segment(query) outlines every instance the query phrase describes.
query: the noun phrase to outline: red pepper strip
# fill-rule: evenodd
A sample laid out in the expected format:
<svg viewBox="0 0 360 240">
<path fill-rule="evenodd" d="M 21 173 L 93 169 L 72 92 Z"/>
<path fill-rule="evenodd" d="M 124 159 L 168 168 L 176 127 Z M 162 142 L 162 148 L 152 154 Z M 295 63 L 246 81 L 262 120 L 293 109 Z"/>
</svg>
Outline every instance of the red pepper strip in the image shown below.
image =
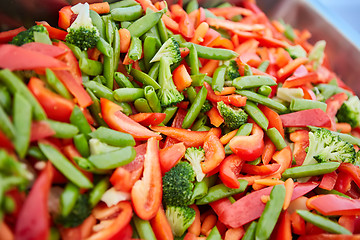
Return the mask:
<svg viewBox="0 0 360 240">
<path fill-rule="evenodd" d="M 217 102 L 222 101 L 226 104 L 230 104 L 237 107 L 241 107 L 246 105 L 246 99 L 248 98 L 238 95 L 239 94 L 235 94 L 224 96 L 220 96 L 215 94 L 215 93 L 211 87 L 207 82 L 204 82 L 204 85 L 208 92 L 207 97 L 208 100 L 212 102 Z"/>
<path fill-rule="evenodd" d="M 50 217 L 48 209 L 48 197 L 50 189 L 53 176 L 52 171 L 52 166 L 49 160 L 45 167 L 40 174 L 36 179 L 28 195 L 20 212 L 15 228 L 15 239 L 28 239 L 47 240 L 49 235 L 50 229 Z"/>
<path fill-rule="evenodd" d="M 337 174 L 335 171 L 327 174 L 324 174 L 320 183 L 319 187 L 323 189 L 330 190 L 334 189 L 335 183 L 336 185 L 337 178 Z"/>
<path fill-rule="evenodd" d="M 260 75 L 267 76 L 271 78 L 276 82 L 277 82 L 277 79 L 273 76 L 267 73 L 263 72 L 256 68 L 252 67 L 251 68 L 252 73 L 253 71 L 253 75 Z M 244 75 L 244 71 L 245 63 L 242 62 L 240 58 L 237 58 L 236 60 L 238 64 L 239 68 L 239 71 L 240 75 Z"/>
<path fill-rule="evenodd" d="M 133 185 L 132 183 L 131 185 L 131 174 L 129 171 L 122 167 L 118 167 L 112 174 L 109 180 L 110 182 L 114 187 L 117 191 L 130 192 Z"/>
<path fill-rule="evenodd" d="M 227 187 L 232 188 L 239 188 L 240 184 L 238 180 L 239 174 L 242 169 L 244 165 L 244 160 L 241 159 L 241 158 L 234 154 L 227 156 L 222 162 L 221 161 L 219 172 L 219 176 L 222 181 Z"/>
<path fill-rule="evenodd" d="M 13 38 L 14 37 L 20 33 L 21 32 L 26 30 L 27 29 L 23 26 L 22 25 L 21 27 L 11 30 L 3 32 L 0 33 L 0 43 L 4 44 L 10 42 Z"/>
<path fill-rule="evenodd" d="M 300 87 L 303 91 L 304 95 L 303 98 L 306 99 L 312 100 L 316 100 L 316 96 L 314 92 L 308 87 L 304 86 L 300 86 Z"/>
<path fill-rule="evenodd" d="M 31 142 L 40 140 L 54 135 L 55 133 L 55 132 L 46 121 L 33 121 L 31 125 L 31 133 L 30 140 Z"/>
<path fill-rule="evenodd" d="M 38 52 L 45 55 L 56 58 L 57 57 L 64 55 L 66 52 L 67 51 L 56 46 L 42 43 L 36 42 L 32 42 L 23 45 L 20 47 L 33 51 Z"/>
<path fill-rule="evenodd" d="M 351 177 L 358 187 L 360 187 L 360 171 L 359 167 L 356 166 L 350 163 L 343 163 L 339 166 L 338 170 L 341 172 L 344 172 L 351 176 Z"/>
<path fill-rule="evenodd" d="M 158 211 L 161 204 L 162 198 L 162 179 L 159 158 L 159 153 L 158 140 L 155 138 L 150 138 L 147 143 L 147 148 L 144 163 L 144 167 L 143 178 L 135 183 L 131 191 L 131 197 L 136 214 L 141 218 L 145 220 L 148 220 L 154 217 Z"/>
<path fill-rule="evenodd" d="M 175 20 L 178 20 L 179 26 L 179 30 L 182 35 L 186 38 L 192 38 L 194 35 L 194 31 L 195 31 L 193 23 L 191 23 L 189 16 L 183 8 L 178 4 L 172 4 L 170 8 L 172 13 Z"/>
<path fill-rule="evenodd" d="M 94 240 L 113 239 L 111 240 L 120 239 L 130 239 L 132 233 L 131 228 L 131 226 L 129 230 L 129 223 L 132 217 L 132 210 L 131 203 L 126 201 L 123 201 L 118 203 L 116 207 L 118 208 L 120 212 L 115 218 L 116 219 L 106 220 L 107 221 L 112 221 L 112 222 L 109 226 L 87 238 L 87 240 Z"/>
<path fill-rule="evenodd" d="M 198 147 L 203 145 L 206 137 L 208 133 L 207 131 L 190 131 L 185 129 L 172 127 L 152 126 L 151 125 L 151 129 L 156 132 L 160 132 L 160 133 L 172 138 L 173 138 L 181 142 L 184 142 L 185 146 L 190 147 Z"/>
<path fill-rule="evenodd" d="M 67 29 L 71 24 L 71 19 L 74 13 L 72 12 L 71 7 L 72 6 L 66 6 L 62 8 L 61 8 L 59 12 L 59 16 L 58 25 L 60 28 Z"/>
<path fill-rule="evenodd" d="M 218 38 L 221 37 L 221 34 L 215 30 L 211 28 L 209 28 L 204 37 L 204 41 L 200 43 L 200 44 L 204 46 L 208 46 L 214 41 Z"/>
<path fill-rule="evenodd" d="M 331 125 L 331 120 L 329 117 L 323 110 L 319 109 L 310 109 L 308 110 L 304 110 L 296 112 L 285 114 L 280 115 L 280 117 L 282 121 L 284 127 L 304 127 L 308 126 L 325 127 L 330 127 Z"/>
<path fill-rule="evenodd" d="M 244 164 L 241 170 L 241 172 L 254 175 L 268 175 L 274 173 L 280 168 L 280 164 L 276 164 L 258 165 Z"/>
<path fill-rule="evenodd" d="M 239 22 L 235 22 L 228 20 L 223 19 L 207 18 L 206 21 L 209 25 L 214 27 L 218 29 L 219 28 L 221 28 L 232 31 L 234 30 L 243 31 L 259 31 L 264 29 L 265 27 L 264 25 L 260 24 L 246 24 Z"/>
<path fill-rule="evenodd" d="M 298 240 L 359 240 L 360 238 L 360 234 L 354 235 L 335 234 L 323 233 L 319 233 L 321 234 L 303 235 L 298 238 Z"/>
<path fill-rule="evenodd" d="M 341 216 L 338 221 L 339 224 L 349 230 L 353 233 L 355 234 L 360 233 L 360 219 L 359 217 L 354 215 L 352 216 L 344 215 L 346 216 Z"/>
<path fill-rule="evenodd" d="M 14 150 L 14 147 L 12 143 L 2 131 L 0 131 L 0 147 L 3 148 L 4 148 L 10 151 Z"/>
<path fill-rule="evenodd" d="M 48 117 L 51 119 L 64 122 L 69 122 L 69 119 L 74 107 L 74 103 L 69 100 L 62 97 L 46 88 L 45 87 L 45 83 L 38 78 L 32 77 L 27 85 L 29 89 L 42 106 Z"/>
<path fill-rule="evenodd" d="M 164 211 L 163 207 L 161 206 L 155 216 L 155 217 L 150 220 L 150 222 L 152 229 L 153 230 L 157 240 L 171 240 L 174 238 L 173 235 L 171 228 Z"/>
<path fill-rule="evenodd" d="M 162 149 L 159 152 L 159 158 L 161 169 L 162 175 L 163 175 L 178 163 L 184 155 L 186 150 L 186 148 L 183 142 L 180 142 Z"/>
<path fill-rule="evenodd" d="M 291 220 L 290 215 L 288 211 L 282 211 L 280 215 L 277 223 L 271 235 L 271 239 L 273 240 L 277 240 L 292 239 L 291 222 Z"/>
<path fill-rule="evenodd" d="M 263 195 L 269 195 L 273 187 L 268 187 L 263 189 L 253 192 L 241 198 L 231 205 L 230 201 L 227 199 L 223 199 L 209 204 L 217 214 L 219 218 L 219 220 L 230 227 L 235 228 L 240 227 L 247 223 L 252 221 L 260 217 L 266 205 L 260 200 Z M 295 185 L 293 194 L 291 199 L 293 200 L 311 191 L 316 187 L 317 187 L 318 183 L 309 182 L 305 183 L 300 183 Z"/>
<path fill-rule="evenodd" d="M 69 34 L 65 31 L 55 28 L 51 26 L 45 21 L 40 21 L 35 23 L 38 25 L 43 25 L 47 30 L 51 39 L 55 39 L 63 41 L 65 41 L 66 35 Z"/>
<path fill-rule="evenodd" d="M 297 234 L 298 235 L 304 235 L 306 234 L 305 223 L 304 219 L 298 214 L 295 212 L 293 212 L 290 217 L 291 225 L 293 233 Z"/>
<path fill-rule="evenodd" d="M 305 159 L 307 153 L 306 152 L 306 148 L 308 147 L 309 143 L 308 131 L 306 130 L 298 130 L 290 134 L 290 140 L 294 142 L 293 155 L 297 166 L 301 166 L 303 162 Z"/>
<path fill-rule="evenodd" d="M 157 125 L 159 125 L 165 119 L 166 115 L 165 113 L 137 113 L 139 114 L 130 115 L 129 117 L 136 122 L 137 122 L 144 126 Z"/>
<path fill-rule="evenodd" d="M 276 152 L 275 153 L 273 156 L 273 160 L 280 164 L 280 168 L 274 173 L 267 178 L 280 178 L 282 173 L 290 166 L 291 166 L 292 160 L 292 153 L 289 145 L 281 150 Z"/>
<path fill-rule="evenodd" d="M 7 68 L 11 70 L 30 70 L 50 68 L 53 69 L 68 69 L 69 67 L 65 64 L 59 60 L 54 58 L 35 51 L 32 51 L 28 49 L 9 44 L 5 44 L 0 46 L 0 68 Z"/>
<path fill-rule="evenodd" d="M 243 31 L 235 30 L 232 31 L 238 36 L 241 41 L 245 41 L 250 39 L 254 39 L 258 41 L 260 46 L 274 48 L 285 48 L 287 47 L 287 43 L 284 41 L 279 40 L 274 38 L 263 36 L 260 35 L 256 33 Z"/>
<path fill-rule="evenodd" d="M 291 61 L 277 72 L 279 81 L 282 82 L 287 78 L 300 66 L 306 63 L 309 60 L 306 58 L 301 57 L 303 58 L 296 58 L 295 60 Z"/>
<path fill-rule="evenodd" d="M 345 194 L 346 193 L 351 189 L 352 177 L 347 172 L 343 171 L 339 171 L 336 183 L 334 187 L 335 190 Z"/>
<path fill-rule="evenodd" d="M 312 72 L 302 76 L 294 76 L 287 78 L 284 82 L 283 87 L 288 88 L 297 87 L 308 84 L 308 83 L 312 83 L 317 81 L 318 75 L 316 72 Z"/>
<path fill-rule="evenodd" d="M 270 139 L 266 136 L 265 137 L 264 144 L 264 148 L 263 152 L 261 156 L 262 160 L 262 162 L 264 165 L 269 164 L 270 160 L 271 162 L 272 157 L 276 150 L 276 148 L 275 146 Z"/>
<path fill-rule="evenodd" d="M 208 46 L 211 47 L 223 48 L 227 49 L 234 50 L 234 45 L 231 40 L 230 40 L 226 38 L 221 37 L 216 39 Z"/>
<path fill-rule="evenodd" d="M 224 148 L 219 139 L 214 133 L 210 131 L 208 135 L 206 136 L 203 147 L 205 151 L 205 162 L 204 160 L 201 164 L 202 171 L 207 174 L 221 164 L 220 163 L 224 160 L 225 156 L 225 152 Z"/>
<path fill-rule="evenodd" d="M 190 50 L 186 47 L 182 48 L 180 48 L 181 58 L 185 58 L 190 52 Z"/>
<path fill-rule="evenodd" d="M 360 213 L 360 200 L 358 199 L 351 199 L 339 196 L 340 195 L 331 194 L 328 194 L 324 195 L 319 195 L 309 198 L 306 203 L 307 207 L 311 209 L 314 209 L 324 215 L 359 215 Z"/>
<path fill-rule="evenodd" d="M 328 99 L 326 101 L 327 107 L 326 112 L 329 117 L 331 120 L 331 130 L 336 130 L 335 123 L 335 117 L 337 112 L 341 106 L 348 98 L 347 94 L 343 92 L 341 93 L 339 93 L 332 96 Z"/>
<path fill-rule="evenodd" d="M 263 131 L 257 124 L 253 123 L 253 126 L 252 131 L 250 136 L 236 136 L 230 140 L 229 145 L 231 150 L 242 159 L 246 161 L 252 161 L 261 156 L 262 153 L 264 149 L 264 140 L 263 142 L 264 133 Z"/>
<path fill-rule="evenodd" d="M 91 235 L 93 226 L 96 224 L 96 218 L 92 215 L 89 216 L 89 217 L 84 220 L 82 224 L 76 227 L 70 228 L 62 228 L 64 227 L 59 228 L 61 239 L 68 240 L 72 240 L 85 239 Z"/>
<path fill-rule="evenodd" d="M 145 127 L 136 122 L 121 112 L 122 108 L 118 105 L 111 101 L 104 98 L 100 99 L 101 106 L 102 116 L 104 120 L 112 129 L 123 132 L 131 134 L 136 140 L 146 140 L 152 137 L 154 137 L 160 140 L 161 136 L 151 131 Z"/>
<path fill-rule="evenodd" d="M 184 109 L 180 107 L 179 108 L 173 120 L 171 127 L 180 128 L 182 128 L 182 124 L 185 117 L 187 113 L 188 112 Z M 163 148 L 169 147 L 170 146 L 174 144 L 180 142 L 174 138 L 172 138 L 169 136 L 167 136 L 167 137 L 164 144 Z"/>
<path fill-rule="evenodd" d="M 280 133 L 283 138 L 284 138 L 284 130 L 282 122 L 280 117 L 278 113 L 277 113 L 271 109 L 263 105 L 258 105 L 259 109 L 262 111 L 265 116 L 269 121 L 268 129 L 275 127 Z"/>
<path fill-rule="evenodd" d="M 239 15 L 248 16 L 253 15 L 253 12 L 245 8 L 239 7 L 227 7 L 223 8 L 210 8 L 207 10 L 211 11 L 214 15 L 218 16 L 222 16 L 227 18 L 231 18 L 233 16 Z"/>
</svg>

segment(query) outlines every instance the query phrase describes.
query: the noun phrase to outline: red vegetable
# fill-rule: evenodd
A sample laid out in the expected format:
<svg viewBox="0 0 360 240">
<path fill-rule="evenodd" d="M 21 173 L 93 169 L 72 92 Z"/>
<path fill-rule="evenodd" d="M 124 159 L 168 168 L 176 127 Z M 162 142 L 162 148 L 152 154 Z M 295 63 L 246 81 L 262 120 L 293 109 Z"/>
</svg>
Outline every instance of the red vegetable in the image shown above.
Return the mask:
<svg viewBox="0 0 360 240">
<path fill-rule="evenodd" d="M 175 144 L 162 149 L 159 152 L 159 157 L 161 169 L 162 174 L 164 174 L 177 164 L 181 159 L 184 155 L 186 150 L 184 143 L 180 142 L 182 143 L 177 143 Z"/>
<path fill-rule="evenodd" d="M 157 125 L 158 125 L 166 118 L 166 114 L 164 113 L 136 113 L 138 114 L 130 115 L 129 117 L 136 122 L 137 122 L 144 126 Z"/>
<path fill-rule="evenodd" d="M 242 169 L 244 165 L 244 160 L 241 159 L 241 158 L 234 154 L 232 154 L 224 159 L 221 163 L 219 171 L 219 176 L 222 181 L 227 187 L 232 188 L 239 188 L 240 184 L 238 180 L 237 180 Z"/>
<path fill-rule="evenodd" d="M 206 136 L 203 147 L 205 152 L 205 161 L 201 163 L 201 168 L 204 173 L 208 173 L 215 169 L 224 160 L 225 156 L 225 152 L 224 148 L 219 139 L 213 131 L 210 131 L 208 135 Z"/>
<path fill-rule="evenodd" d="M 56 58 L 57 57 L 64 55 L 66 52 L 67 51 L 63 49 L 56 46 L 42 43 L 38 42 L 33 42 L 22 45 L 21 47 L 32 51 L 38 52 L 45 55 Z"/>
<path fill-rule="evenodd" d="M 308 110 L 304 110 L 296 112 L 285 114 L 280 115 L 280 117 L 282 121 L 284 127 L 305 127 L 309 126 L 324 127 L 330 127 L 331 125 L 331 120 L 327 114 L 323 111 L 320 109 L 310 109 Z"/>
<path fill-rule="evenodd" d="M 55 133 L 55 132 L 46 121 L 33 121 L 31 125 L 31 132 L 30 141 L 37 141 L 54 135 Z"/>
<path fill-rule="evenodd" d="M 3 44 L 10 42 L 13 38 L 14 37 L 20 33 L 21 32 L 26 30 L 26 28 L 22 26 L 21 27 L 11 30 L 3 32 L 0 33 L 0 43 L 5 43 Z"/>
<path fill-rule="evenodd" d="M 66 35 L 69 34 L 65 31 L 55 28 L 51 26 L 45 21 L 40 21 L 35 23 L 38 25 L 43 25 L 47 30 L 51 39 L 56 39 L 60 40 L 65 41 Z"/>
<path fill-rule="evenodd" d="M 324 195 L 318 195 L 308 199 L 306 204 L 309 208 L 314 209 L 324 215 L 359 215 L 360 213 L 360 200 L 358 199 L 350 199 L 336 195 L 332 194 L 328 194 Z"/>
</svg>

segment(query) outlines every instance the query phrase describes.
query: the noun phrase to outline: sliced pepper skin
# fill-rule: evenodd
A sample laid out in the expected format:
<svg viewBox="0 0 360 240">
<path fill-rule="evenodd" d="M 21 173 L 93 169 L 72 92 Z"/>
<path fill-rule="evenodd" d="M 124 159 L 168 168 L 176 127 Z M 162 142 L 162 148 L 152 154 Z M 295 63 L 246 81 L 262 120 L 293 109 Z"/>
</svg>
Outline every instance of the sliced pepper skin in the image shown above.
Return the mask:
<svg viewBox="0 0 360 240">
<path fill-rule="evenodd" d="M 206 138 L 205 137 L 204 147 L 203 145 L 205 152 L 205 160 L 201 165 L 202 170 L 204 173 L 208 173 L 215 169 L 224 160 L 225 156 L 225 152 L 224 148 L 219 139 L 214 132 L 215 131 L 210 131 Z"/>
</svg>

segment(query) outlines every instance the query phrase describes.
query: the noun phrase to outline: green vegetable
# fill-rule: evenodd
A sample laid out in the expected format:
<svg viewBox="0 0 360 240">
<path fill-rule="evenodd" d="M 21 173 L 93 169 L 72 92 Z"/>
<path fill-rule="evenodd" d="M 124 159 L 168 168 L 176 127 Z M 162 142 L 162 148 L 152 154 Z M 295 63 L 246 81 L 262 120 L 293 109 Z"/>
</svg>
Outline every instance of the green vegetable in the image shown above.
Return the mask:
<svg viewBox="0 0 360 240">
<path fill-rule="evenodd" d="M 203 106 L 204 106 L 206 100 L 207 92 L 206 88 L 203 86 L 197 94 L 188 111 L 184 119 L 182 124 L 182 128 L 186 128 L 184 129 L 190 128 L 190 127 L 194 122 L 196 118 L 197 118 L 201 111 Z"/>
<path fill-rule="evenodd" d="M 23 45 L 27 43 L 33 42 L 35 41 L 34 37 L 34 33 L 37 32 L 44 33 L 48 35 L 48 32 L 46 28 L 42 25 L 35 25 L 24 31 L 21 32 L 12 39 L 11 44 L 13 44 L 19 46 Z"/>
<path fill-rule="evenodd" d="M 350 124 L 352 128 L 354 128 L 360 126 L 360 101 L 358 97 L 359 96 L 351 96 L 348 100 L 344 102 L 338 111 L 336 115 L 337 118 L 339 122 L 345 122 Z"/>
<path fill-rule="evenodd" d="M 68 183 L 65 188 L 60 197 L 60 203 L 61 211 L 61 215 L 65 217 L 69 215 L 73 209 L 75 205 L 80 194 L 80 189 L 75 185 L 71 183 Z"/>
<path fill-rule="evenodd" d="M 189 207 L 185 206 L 167 206 L 165 212 L 166 216 L 171 228 L 174 235 L 175 236 L 182 236 L 187 229 L 188 229 L 195 219 L 195 210 Z"/>
<path fill-rule="evenodd" d="M 249 89 L 262 86 L 264 85 L 268 86 L 272 86 L 276 85 L 276 83 L 271 77 L 258 75 L 252 75 L 250 76 L 245 76 L 239 77 L 234 79 L 232 85 L 238 89 Z"/>
<path fill-rule="evenodd" d="M 230 60 L 237 57 L 238 55 L 237 53 L 231 50 L 220 48 L 215 48 L 203 46 L 200 45 L 186 42 L 181 44 L 181 47 L 189 47 L 193 44 L 197 51 L 199 58 L 211 59 L 216 60 Z"/>
<path fill-rule="evenodd" d="M 246 123 L 248 115 L 242 108 L 236 108 L 226 104 L 221 101 L 217 103 L 217 110 L 218 108 L 220 114 L 224 119 L 224 124 L 231 130 L 237 129 L 238 128 L 245 123 Z"/>
<path fill-rule="evenodd" d="M 317 42 L 316 43 L 310 52 L 308 56 L 308 58 L 310 62 L 313 61 L 313 69 L 315 70 L 322 64 L 324 57 L 324 52 L 326 45 L 326 41 L 322 40 Z"/>
<path fill-rule="evenodd" d="M 325 163 L 320 163 L 300 166 L 286 169 L 282 175 L 283 178 L 298 178 L 316 176 L 321 175 L 335 171 L 340 165 L 340 163 L 336 162 L 323 162 Z"/>
<path fill-rule="evenodd" d="M 113 146 L 122 147 L 129 146 L 133 146 L 135 145 L 135 141 L 132 135 L 114 130 L 104 127 L 99 127 L 88 135 L 94 138 L 98 139 L 102 142 Z"/>
<path fill-rule="evenodd" d="M 290 53 L 291 58 L 295 59 L 301 57 L 305 57 L 307 56 L 307 52 L 299 45 L 291 46 L 292 45 L 288 46 L 285 50 Z"/>
<path fill-rule="evenodd" d="M 141 239 L 150 240 L 156 240 L 156 237 L 148 220 L 144 220 L 135 215 L 134 215 L 132 219 L 136 229 Z"/>
<path fill-rule="evenodd" d="M 129 146 L 117 150 L 105 153 L 98 154 L 96 155 L 92 155 L 88 158 L 89 160 L 97 169 L 104 170 L 114 169 L 120 166 L 121 166 L 125 165 L 129 163 L 135 158 L 136 152 L 133 147 Z"/>
<path fill-rule="evenodd" d="M 207 240 L 219 240 L 223 239 L 221 237 L 220 231 L 219 233 L 217 226 L 215 225 L 210 232 L 207 238 Z"/>
<path fill-rule="evenodd" d="M 269 138 L 274 144 L 277 150 L 279 151 L 286 147 L 287 145 L 287 144 L 282 136 L 278 130 L 274 127 L 267 129 L 266 133 Z"/>
<path fill-rule="evenodd" d="M 113 20 L 118 21 L 132 21 L 136 20 L 142 16 L 143 12 L 142 7 L 139 5 L 132 5 L 134 6 L 122 7 L 116 8 L 111 10 L 111 16 Z"/>
<path fill-rule="evenodd" d="M 239 77 L 240 77 L 239 68 L 239 67 L 236 61 L 234 60 L 229 60 L 231 61 L 227 61 L 223 64 L 227 66 L 226 70 L 225 81 L 231 81 Z"/>
<path fill-rule="evenodd" d="M 211 85 L 213 90 L 216 91 L 220 92 L 223 90 L 225 79 L 226 74 L 227 70 L 227 66 L 226 65 L 222 65 L 218 67 L 217 67 L 213 75 L 213 77 Z"/>
<path fill-rule="evenodd" d="M 205 152 L 203 148 L 201 147 L 196 148 L 194 147 L 189 147 L 191 148 L 187 148 L 185 154 L 185 159 L 189 161 L 194 171 L 196 176 L 196 180 L 199 182 L 201 182 L 205 176 L 205 175 L 202 170 L 201 165 L 201 161 L 202 163 L 205 159 Z"/>
<path fill-rule="evenodd" d="M 151 60 L 150 63 L 160 61 L 161 58 L 165 57 L 169 59 L 170 60 L 168 60 L 170 64 L 175 64 L 181 61 L 181 55 L 179 47 L 179 43 L 172 37 L 170 37 L 160 48 L 155 55 Z"/>
<path fill-rule="evenodd" d="M 240 135 L 246 136 L 250 134 L 252 130 L 253 126 L 253 124 L 251 123 L 246 123 L 241 126 L 240 127 L 236 133 L 235 136 L 242 136 Z M 231 154 L 233 153 L 231 149 L 230 150 L 229 142 L 226 146 L 225 144 L 224 150 L 225 148 L 225 153 L 227 154 Z"/>
</svg>

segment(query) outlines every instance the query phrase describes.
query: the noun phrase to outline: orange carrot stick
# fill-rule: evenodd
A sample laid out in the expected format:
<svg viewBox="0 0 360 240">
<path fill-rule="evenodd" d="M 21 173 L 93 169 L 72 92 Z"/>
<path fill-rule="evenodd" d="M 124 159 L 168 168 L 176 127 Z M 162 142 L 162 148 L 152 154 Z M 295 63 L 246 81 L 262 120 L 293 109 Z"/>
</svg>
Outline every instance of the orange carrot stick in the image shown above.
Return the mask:
<svg viewBox="0 0 360 240">
<path fill-rule="evenodd" d="M 210 120 L 211 124 L 215 126 L 215 127 L 219 127 L 224 121 L 223 117 L 221 116 L 216 107 L 213 107 L 211 110 L 206 113 Z"/>
<path fill-rule="evenodd" d="M 237 240 L 242 238 L 245 233 L 245 231 L 243 227 L 238 227 L 240 228 L 231 228 L 226 231 L 225 235 L 224 240 Z"/>
<path fill-rule="evenodd" d="M 342 133 L 351 133 L 351 131 L 352 129 L 350 124 L 348 123 L 335 123 L 336 131 L 340 131 Z"/>
<path fill-rule="evenodd" d="M 283 204 L 283 210 L 285 210 L 289 207 L 291 200 L 294 189 L 294 182 L 292 178 L 288 178 L 285 182 L 284 185 L 286 190 L 284 203 Z"/>
<path fill-rule="evenodd" d="M 195 235 L 195 236 L 199 236 L 201 232 L 201 225 L 200 216 L 200 212 L 197 206 L 198 205 L 192 204 L 194 205 L 190 205 L 191 208 L 195 210 L 195 219 L 193 223 L 192 223 L 188 229 L 188 233 L 189 232 Z"/>
<path fill-rule="evenodd" d="M 238 130 L 236 129 L 224 135 L 220 138 L 220 142 L 224 145 L 226 145 L 236 134 Z"/>
<path fill-rule="evenodd" d="M 217 60 L 210 60 L 200 69 L 200 73 L 205 74 L 206 74 L 211 77 L 215 71 L 216 69 L 219 65 L 219 61 Z"/>
<path fill-rule="evenodd" d="M 196 44 L 198 44 L 204 41 L 204 38 L 209 28 L 209 27 L 208 23 L 204 22 L 202 22 L 196 29 L 194 33 L 194 35 L 190 42 L 192 42 Z"/>
<path fill-rule="evenodd" d="M 236 89 L 235 87 L 224 87 L 222 91 L 221 92 L 215 91 L 215 94 L 221 96 L 225 95 L 229 95 L 235 93 Z"/>
<path fill-rule="evenodd" d="M 110 12 L 110 7 L 108 2 L 102 2 L 100 3 L 94 3 L 89 5 L 90 10 L 92 10 L 98 13 L 99 14 L 105 14 Z"/>
<path fill-rule="evenodd" d="M 209 214 L 203 221 L 201 227 L 201 234 L 208 236 L 213 227 L 216 225 L 217 219 L 216 215 L 212 214 Z"/>
<path fill-rule="evenodd" d="M 128 52 L 130 46 L 131 40 L 131 35 L 128 29 L 124 28 L 123 28 L 119 30 L 120 40 L 120 51 L 121 53 L 125 53 Z"/>
<path fill-rule="evenodd" d="M 280 81 L 286 80 L 285 79 L 288 77 L 301 65 L 306 63 L 309 60 L 306 58 L 302 57 L 300 58 L 296 58 L 295 60 L 291 61 L 277 72 Z"/>
<path fill-rule="evenodd" d="M 284 183 L 282 180 L 274 179 L 266 178 L 262 178 L 264 179 L 258 179 L 254 180 L 254 183 L 263 185 L 268 186 L 273 186 L 281 184 L 285 184 Z"/>
<path fill-rule="evenodd" d="M 188 73 L 184 64 L 181 64 L 180 66 L 176 68 L 173 72 L 173 80 L 176 87 L 179 92 L 181 92 L 186 88 L 190 86 L 192 82 L 192 80 L 189 73 Z"/>
</svg>

